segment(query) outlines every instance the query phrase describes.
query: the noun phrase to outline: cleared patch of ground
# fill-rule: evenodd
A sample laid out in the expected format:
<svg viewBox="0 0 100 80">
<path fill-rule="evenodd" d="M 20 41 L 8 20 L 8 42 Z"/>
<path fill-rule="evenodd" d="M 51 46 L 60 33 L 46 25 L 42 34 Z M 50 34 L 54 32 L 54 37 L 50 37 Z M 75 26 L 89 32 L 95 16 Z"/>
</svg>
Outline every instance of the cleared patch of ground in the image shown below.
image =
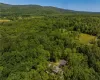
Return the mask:
<svg viewBox="0 0 100 80">
<path fill-rule="evenodd" d="M 38 18 L 44 18 L 44 16 L 33 16 L 29 17 L 19 17 L 17 18 L 21 20 L 22 19 L 27 19 L 25 20 L 29 19 Z"/>
<path fill-rule="evenodd" d="M 0 22 L 9 22 L 11 20 L 1 20 L 0 18 Z"/>
<path fill-rule="evenodd" d="M 96 36 L 88 35 L 90 34 L 85 34 L 81 33 L 79 37 L 79 39 L 80 43 L 85 44 L 89 44 L 95 42 L 97 38 Z"/>
</svg>

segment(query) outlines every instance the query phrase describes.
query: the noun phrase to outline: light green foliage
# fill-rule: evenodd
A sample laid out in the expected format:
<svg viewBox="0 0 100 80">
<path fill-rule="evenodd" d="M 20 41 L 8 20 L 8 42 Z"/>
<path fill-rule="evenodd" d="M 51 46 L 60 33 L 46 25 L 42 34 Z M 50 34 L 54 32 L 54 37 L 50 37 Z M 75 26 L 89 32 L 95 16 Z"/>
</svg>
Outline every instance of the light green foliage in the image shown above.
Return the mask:
<svg viewBox="0 0 100 80">
<path fill-rule="evenodd" d="M 88 44 L 92 42 L 90 41 L 94 41 L 95 43 L 96 37 L 97 36 L 94 36 L 86 34 L 80 34 L 79 39 L 82 44 Z"/>
</svg>

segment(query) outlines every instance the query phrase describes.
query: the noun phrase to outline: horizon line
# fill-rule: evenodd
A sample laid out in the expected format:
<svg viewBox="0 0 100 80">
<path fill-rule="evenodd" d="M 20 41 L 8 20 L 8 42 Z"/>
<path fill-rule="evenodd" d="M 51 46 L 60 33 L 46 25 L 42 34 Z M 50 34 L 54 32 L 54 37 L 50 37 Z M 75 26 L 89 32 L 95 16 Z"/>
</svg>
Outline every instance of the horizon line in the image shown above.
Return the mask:
<svg viewBox="0 0 100 80">
<path fill-rule="evenodd" d="M 35 5 L 45 7 L 53 7 L 63 9 L 72 11 L 81 12 L 94 13 L 100 13 L 99 11 L 93 11 L 81 10 L 77 10 L 65 8 L 56 6 L 51 5 L 47 5 L 35 4 L 31 3 L 33 4 L 26 3 L 20 4 L 18 4 L 6 3 L 0 2 L 1 4 L 12 5 L 12 6 L 17 5 Z"/>
</svg>

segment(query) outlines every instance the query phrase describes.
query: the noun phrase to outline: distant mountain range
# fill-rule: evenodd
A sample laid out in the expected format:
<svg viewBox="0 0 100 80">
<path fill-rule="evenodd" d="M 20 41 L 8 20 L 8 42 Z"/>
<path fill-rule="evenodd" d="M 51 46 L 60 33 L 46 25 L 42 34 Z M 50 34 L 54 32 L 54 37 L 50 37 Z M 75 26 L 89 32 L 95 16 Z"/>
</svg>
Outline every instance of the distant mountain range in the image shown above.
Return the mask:
<svg viewBox="0 0 100 80">
<path fill-rule="evenodd" d="M 12 5 L 8 4 L 0 3 L 0 16 L 28 16 L 35 15 L 33 16 L 44 15 L 49 15 L 64 14 L 74 14 L 72 13 L 76 14 L 77 12 L 77 14 L 82 13 L 91 13 L 89 12 L 83 12 L 71 10 L 58 8 L 56 7 L 47 6 L 33 5 Z"/>
</svg>

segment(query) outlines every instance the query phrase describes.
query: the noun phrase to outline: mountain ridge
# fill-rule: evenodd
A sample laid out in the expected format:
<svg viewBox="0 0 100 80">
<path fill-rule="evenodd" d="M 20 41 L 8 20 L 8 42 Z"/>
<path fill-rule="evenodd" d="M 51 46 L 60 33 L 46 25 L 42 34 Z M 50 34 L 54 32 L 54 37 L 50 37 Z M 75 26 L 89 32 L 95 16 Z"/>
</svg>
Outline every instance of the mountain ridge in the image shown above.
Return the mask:
<svg viewBox="0 0 100 80">
<path fill-rule="evenodd" d="M 28 16 L 32 16 L 30 15 L 35 16 L 39 16 L 43 15 L 41 16 L 47 15 L 62 14 L 78 14 L 83 13 L 81 14 L 86 13 L 84 14 L 91 13 L 96 13 L 94 12 L 90 12 L 80 11 L 76 11 L 67 9 L 59 8 L 51 6 L 44 6 L 29 4 L 31 5 L 14 5 L 2 3 L 0 3 L 0 17 L 4 16 L 2 17 L 9 16 L 23 16 L 21 15 Z M 96 12 L 97 14 L 99 13 L 97 12 Z"/>
</svg>

